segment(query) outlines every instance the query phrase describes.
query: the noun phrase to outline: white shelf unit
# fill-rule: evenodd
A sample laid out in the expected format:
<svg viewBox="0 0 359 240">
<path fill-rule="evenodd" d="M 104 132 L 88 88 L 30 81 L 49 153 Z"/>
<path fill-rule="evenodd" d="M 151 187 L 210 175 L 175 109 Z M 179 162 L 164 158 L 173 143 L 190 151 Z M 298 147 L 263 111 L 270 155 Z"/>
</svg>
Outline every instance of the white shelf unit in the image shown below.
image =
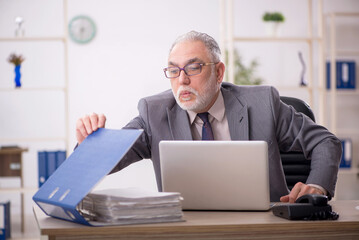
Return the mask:
<svg viewBox="0 0 359 240">
<path fill-rule="evenodd" d="M 322 18 L 323 14 L 322 11 L 323 7 L 322 0 L 316 1 L 317 5 L 317 14 L 318 34 L 313 35 L 313 0 L 307 0 L 308 22 L 307 30 L 308 29 L 307 36 L 289 37 L 242 37 L 234 36 L 234 31 L 233 0 L 221 0 L 220 4 L 221 18 L 221 42 L 220 40 L 221 49 L 228 49 L 228 65 L 226 71 L 230 72 L 226 81 L 234 83 L 234 42 L 257 42 L 258 44 L 271 42 L 284 43 L 303 43 L 307 44 L 309 56 L 308 57 L 308 79 L 307 86 L 292 86 L 274 85 L 280 91 L 307 91 L 309 98 L 308 103 L 313 108 L 315 104 L 322 105 L 322 102 L 316 104 L 314 97 L 315 93 L 321 94 L 321 92 L 317 90 L 324 87 L 320 84 L 324 81 L 324 60 L 322 56 L 323 54 L 323 25 Z M 313 53 L 314 43 L 316 43 L 319 56 L 316 61 L 318 61 L 318 86 L 313 85 L 313 62 L 314 55 Z M 323 124 L 324 114 L 320 108 L 318 113 L 316 119 L 319 124 Z M 323 101 L 324 97 L 319 97 L 319 101 Z"/>
<path fill-rule="evenodd" d="M 48 41 L 58 41 L 63 43 L 64 47 L 64 70 L 65 72 L 64 87 L 22 87 L 18 89 L 12 88 L 0 88 L 0 94 L 4 92 L 20 93 L 21 92 L 34 92 L 34 95 L 36 92 L 51 91 L 58 91 L 63 92 L 64 96 L 64 109 L 65 107 L 64 115 L 65 123 L 64 121 L 65 129 L 65 137 L 53 138 L 54 137 L 46 138 L 0 138 L 0 142 L 13 142 L 44 141 L 64 141 L 67 149 L 69 146 L 68 140 L 69 138 L 68 103 L 68 69 L 67 56 L 68 48 L 67 37 L 55 37 L 51 38 L 43 37 L 45 38 L 39 37 L 28 37 L 6 38 L 0 38 L 0 42 L 25 42 Z"/>
<path fill-rule="evenodd" d="M 306 43 L 309 49 L 308 68 L 308 86 L 304 87 L 298 86 L 275 86 L 280 92 L 285 91 L 307 91 L 309 94 L 309 105 L 318 109 L 316 116 L 317 123 L 325 126 L 335 134 L 341 133 L 348 136 L 355 135 L 359 137 L 359 127 L 355 128 L 336 128 L 337 109 L 332 107 L 337 105 L 337 97 L 349 97 L 359 100 L 359 94 L 358 85 L 356 90 L 340 91 L 333 87 L 329 92 L 326 87 L 326 83 L 325 66 L 326 68 L 325 33 L 324 23 L 327 17 L 332 18 L 331 25 L 331 61 L 332 63 L 331 76 L 336 76 L 334 64 L 337 55 L 352 55 L 359 56 L 359 49 L 350 50 L 336 49 L 335 45 L 336 39 L 334 24 L 336 18 L 348 16 L 359 16 L 359 13 L 334 13 L 327 15 L 323 15 L 323 1 L 319 0 L 315 1 L 307 0 L 308 22 L 308 32 L 307 36 L 301 37 L 242 37 L 234 36 L 234 15 L 234 11 L 233 0 L 221 0 L 220 4 L 221 18 L 221 39 L 220 44 L 222 49 L 228 49 L 228 64 L 226 69 L 229 73 L 227 81 L 234 82 L 234 43 L 239 42 L 254 42 L 258 44 L 269 42 L 289 43 L 293 42 Z M 347 194 L 347 190 L 341 186 L 340 179 L 345 178 L 346 183 L 358 185 L 359 168 L 355 167 L 350 170 L 342 168 L 339 172 L 339 178 L 338 195 Z M 313 75 L 314 59 L 313 52 L 315 42 L 318 58 L 316 58 L 317 72 L 317 84 L 313 85 Z M 313 35 L 313 3 L 316 3 L 317 18 L 316 23 L 317 34 Z M 334 109 L 330 116 L 330 125 L 326 119 L 330 108 Z M 334 96 L 328 103 L 327 99 L 328 95 Z M 330 86 L 336 86 L 333 78 Z M 347 198 L 353 199 L 352 195 Z M 326 105 L 330 103 L 330 106 Z"/>
<path fill-rule="evenodd" d="M 27 87 L 23 86 L 19 88 L 0 87 L 0 94 L 21 94 L 28 93 L 36 95 L 37 94 L 46 92 L 55 93 L 62 93 L 64 101 L 63 102 L 64 110 L 63 115 L 65 132 L 63 136 L 59 137 L 0 137 L 0 145 L 17 143 L 20 145 L 24 143 L 36 143 L 40 144 L 43 142 L 63 142 L 66 149 L 69 149 L 69 121 L 68 84 L 68 53 L 67 10 L 67 0 L 63 0 L 63 30 L 64 36 L 46 37 L 0 37 L 0 44 L 13 43 L 19 43 L 17 44 L 26 43 L 53 42 L 59 42 L 63 44 L 63 51 L 64 83 L 62 87 Z M 24 199 L 23 195 L 27 193 L 32 195 L 37 191 L 37 187 L 27 187 L 22 186 L 20 187 L 8 187 L 0 189 L 0 194 L 21 193 L 21 204 L 22 208 L 21 213 L 21 231 L 25 232 L 24 205 Z M 22 110 L 17 108 L 16 111 L 20 111 Z"/>
<path fill-rule="evenodd" d="M 336 61 L 338 57 L 345 56 L 359 56 L 359 50 L 357 49 L 352 51 L 346 50 L 338 49 L 337 44 L 337 39 L 336 22 L 338 18 L 353 17 L 359 19 L 359 13 L 353 12 L 354 13 L 344 12 L 334 12 L 325 15 L 324 17 L 329 19 L 330 23 L 329 32 L 329 39 L 328 43 L 330 49 L 328 53 L 330 60 L 330 77 L 331 75 L 330 84 L 332 86 L 336 86 L 336 78 L 332 76 L 336 76 Z M 341 132 L 337 125 L 337 118 L 338 114 L 337 107 L 337 97 L 351 96 L 359 99 L 359 93 L 358 86 L 356 86 L 356 89 L 352 90 L 351 89 L 345 90 L 339 90 L 335 87 L 331 87 L 329 91 L 323 90 L 330 95 L 330 119 L 329 128 L 332 132 L 336 134 Z M 350 128 L 349 132 L 358 133 L 359 133 L 359 127 L 355 128 Z M 356 82 L 358 85 L 358 76 L 356 76 Z M 322 108 L 327 109 L 329 108 L 323 105 Z M 348 132 L 347 130 L 343 132 Z"/>
<path fill-rule="evenodd" d="M 19 91 L 65 91 L 63 92 L 67 91 L 67 88 L 65 87 L 29 87 L 23 88 L 22 86 L 21 90 L 12 88 L 0 88 L 0 92 L 4 92 Z"/>
<path fill-rule="evenodd" d="M 11 92 L 15 93 L 22 92 L 34 92 L 34 94 L 37 92 L 52 91 L 56 91 L 63 92 L 64 96 L 64 118 L 65 132 L 64 137 L 56 137 L 34 138 L 0 138 L 0 142 L 5 142 L 9 141 L 12 142 L 17 141 L 15 142 L 50 141 L 64 141 L 65 143 L 66 149 L 69 149 L 69 119 L 68 112 L 69 114 L 68 91 L 68 40 L 67 19 L 68 19 L 67 12 L 68 0 L 63 0 L 63 8 L 62 12 L 63 16 L 63 36 L 49 36 L 51 37 L 43 36 L 19 37 L 0 37 L 0 43 L 13 42 L 59 42 L 63 43 L 64 69 L 64 87 L 21 87 L 20 89 L 0 87 L 0 94 L 3 92 Z"/>
<path fill-rule="evenodd" d="M 336 193 L 336 199 L 359 199 L 359 157 L 359 153 L 358 149 L 359 145 L 359 127 L 358 123 L 346 124 L 338 124 L 338 119 L 343 118 L 343 111 L 350 112 L 358 117 L 359 109 L 353 109 L 353 106 L 339 106 L 339 101 L 347 101 L 355 103 L 359 102 L 358 73 L 357 71 L 358 67 L 356 67 L 356 89 L 337 89 L 336 86 L 336 72 L 336 60 L 351 58 L 359 59 L 359 44 L 356 43 L 356 48 L 352 46 L 346 46 L 344 50 L 338 43 L 338 29 L 337 27 L 338 21 L 350 18 L 358 20 L 352 21 L 357 24 L 359 19 L 359 12 L 331 12 L 323 16 L 324 20 L 328 25 L 327 41 L 324 42 L 328 44 L 324 58 L 330 62 L 330 89 L 323 88 L 323 98 L 326 100 L 330 97 L 329 101 L 324 101 L 321 107 L 326 110 L 326 115 L 330 121 L 326 123 L 329 129 L 340 138 L 350 138 L 352 141 L 352 165 L 350 169 L 340 169 L 338 179 Z M 350 50 L 346 49 L 349 47 L 353 48 Z M 357 60 L 355 64 L 359 64 Z"/>
</svg>

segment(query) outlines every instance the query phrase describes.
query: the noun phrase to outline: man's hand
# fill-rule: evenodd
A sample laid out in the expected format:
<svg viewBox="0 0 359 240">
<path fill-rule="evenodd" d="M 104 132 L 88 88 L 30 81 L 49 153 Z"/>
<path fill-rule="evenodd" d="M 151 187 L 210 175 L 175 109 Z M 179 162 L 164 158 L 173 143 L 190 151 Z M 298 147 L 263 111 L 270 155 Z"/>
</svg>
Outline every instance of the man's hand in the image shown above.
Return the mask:
<svg viewBox="0 0 359 240">
<path fill-rule="evenodd" d="M 105 127 L 106 118 L 103 114 L 99 114 L 93 113 L 90 115 L 86 115 L 83 117 L 77 120 L 76 125 L 76 136 L 78 144 L 81 144 L 84 139 L 93 132 L 97 130 L 98 128 L 102 128 Z"/>
<path fill-rule="evenodd" d="M 280 200 L 282 202 L 286 202 L 293 203 L 300 197 L 307 194 L 319 194 L 323 195 L 323 193 L 320 189 L 310 186 L 307 185 L 301 182 L 297 182 L 299 183 L 296 183 L 289 194 L 281 197 Z"/>
</svg>

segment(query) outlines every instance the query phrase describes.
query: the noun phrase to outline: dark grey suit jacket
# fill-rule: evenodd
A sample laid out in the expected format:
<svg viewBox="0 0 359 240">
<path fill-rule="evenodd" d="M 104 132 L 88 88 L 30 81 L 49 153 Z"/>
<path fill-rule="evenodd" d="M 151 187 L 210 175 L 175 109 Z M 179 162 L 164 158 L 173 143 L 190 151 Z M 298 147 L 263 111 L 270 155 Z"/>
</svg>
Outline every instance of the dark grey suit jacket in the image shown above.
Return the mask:
<svg viewBox="0 0 359 240">
<path fill-rule="evenodd" d="M 307 183 L 317 184 L 327 189 L 329 194 L 333 197 L 341 154 L 341 145 L 339 140 L 325 128 L 316 124 L 310 119 L 304 115 L 296 112 L 293 108 L 286 105 L 280 101 L 279 94 L 275 88 L 267 86 L 238 86 L 228 83 L 222 83 L 221 90 L 224 98 L 225 110 L 232 140 L 265 140 L 268 144 L 270 179 L 270 189 L 271 201 L 278 201 L 281 196 L 288 194 L 285 178 L 280 158 L 280 151 L 302 151 L 308 159 L 312 159 L 311 170 Z M 152 159 L 158 187 L 161 191 L 161 180 L 159 154 L 159 141 L 164 140 L 192 140 L 189 119 L 186 111 L 180 108 L 177 104 L 171 90 L 159 94 L 141 99 L 138 105 L 139 115 L 124 127 L 127 128 L 144 129 L 144 132 L 128 153 L 112 171 L 117 171 L 135 162 L 145 158 Z"/>
</svg>

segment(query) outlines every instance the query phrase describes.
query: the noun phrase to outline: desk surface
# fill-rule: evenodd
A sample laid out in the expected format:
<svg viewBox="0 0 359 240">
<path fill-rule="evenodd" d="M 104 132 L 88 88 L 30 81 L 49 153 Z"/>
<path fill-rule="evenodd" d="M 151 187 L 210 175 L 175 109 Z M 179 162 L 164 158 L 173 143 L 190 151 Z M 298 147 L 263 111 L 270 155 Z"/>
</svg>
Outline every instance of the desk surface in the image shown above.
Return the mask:
<svg viewBox="0 0 359 240">
<path fill-rule="evenodd" d="M 271 211 L 265 212 L 244 212 L 208 211 L 184 211 L 184 216 L 185 222 L 134 225 L 103 227 L 89 227 L 53 218 L 46 216 L 36 205 L 34 208 L 34 213 L 39 226 L 41 235 L 47 235 L 51 239 L 147 239 L 258 239 L 263 239 L 267 238 L 280 239 L 359 239 L 359 212 L 356 208 L 359 204 L 359 200 L 351 201 L 334 201 L 330 202 L 334 211 L 338 212 L 340 216 L 338 220 L 334 221 L 291 221 L 274 216 Z"/>
</svg>

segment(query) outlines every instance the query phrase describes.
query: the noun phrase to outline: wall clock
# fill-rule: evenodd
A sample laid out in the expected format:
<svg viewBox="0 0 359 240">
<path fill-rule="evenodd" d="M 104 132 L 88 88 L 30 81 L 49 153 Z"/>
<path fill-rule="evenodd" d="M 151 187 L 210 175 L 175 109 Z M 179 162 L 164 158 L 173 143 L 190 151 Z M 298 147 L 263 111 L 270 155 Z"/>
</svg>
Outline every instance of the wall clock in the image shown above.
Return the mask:
<svg viewBox="0 0 359 240">
<path fill-rule="evenodd" d="M 71 20 L 68 27 L 69 31 L 70 38 L 77 43 L 84 44 L 89 42 L 95 37 L 96 33 L 96 26 L 94 22 L 90 17 L 82 15 L 78 16 L 73 17 Z"/>
</svg>

